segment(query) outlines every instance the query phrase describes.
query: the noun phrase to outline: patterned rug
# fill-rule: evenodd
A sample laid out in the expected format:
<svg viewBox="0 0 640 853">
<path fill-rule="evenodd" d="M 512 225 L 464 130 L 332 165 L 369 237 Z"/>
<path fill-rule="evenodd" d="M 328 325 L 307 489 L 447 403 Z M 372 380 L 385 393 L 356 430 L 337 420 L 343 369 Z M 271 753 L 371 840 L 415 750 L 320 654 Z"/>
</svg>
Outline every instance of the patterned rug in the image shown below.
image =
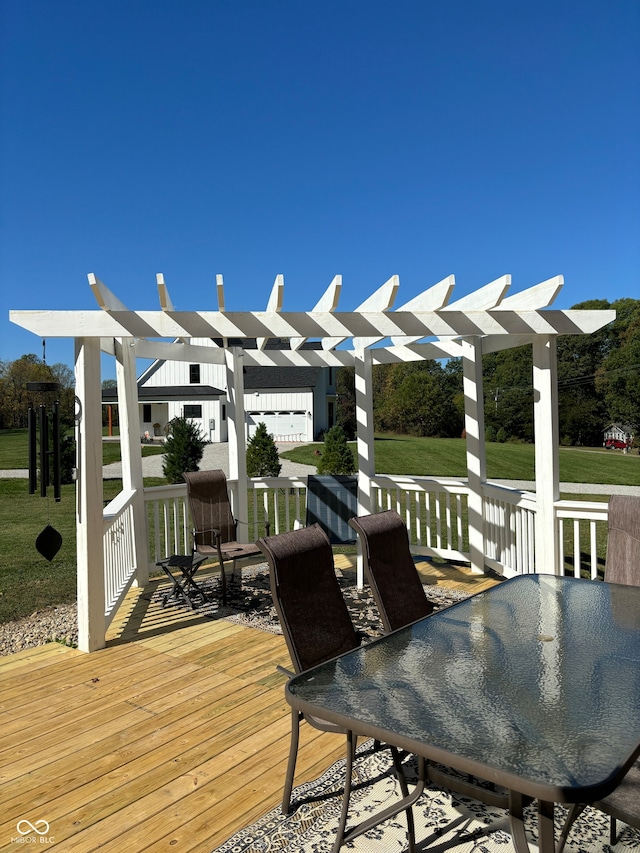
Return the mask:
<svg viewBox="0 0 640 853">
<path fill-rule="evenodd" d="M 317 780 L 293 789 L 294 811 L 285 817 L 278 806 L 253 825 L 237 833 L 212 853 L 300 853 L 304 851 L 330 853 L 335 838 L 341 805 L 344 764 L 343 760 L 336 763 Z M 513 845 L 505 812 L 462 797 L 454 796 L 430 786 L 413 808 L 417 850 L 438 853 L 451 850 L 461 853 L 511 853 Z M 392 770 L 388 750 L 374 752 L 369 741 L 360 747 L 354 770 L 354 784 L 348 825 L 352 825 L 400 798 L 398 783 Z M 637 853 L 640 849 L 640 832 L 618 822 L 619 835 L 615 848 L 609 845 L 609 818 L 599 812 L 588 808 L 574 825 L 565 849 L 569 853 Z M 406 816 L 402 813 L 340 849 L 362 853 L 399 853 L 407 849 Z M 537 817 L 534 806 L 528 809 L 526 817 L 528 835 L 532 852 L 537 851 Z M 409 758 L 404 769 L 410 782 L 415 779 L 415 762 Z M 556 808 L 556 826 L 561 829 L 565 812 L 560 806 Z"/>
<path fill-rule="evenodd" d="M 205 576 L 204 581 L 196 580 L 206 596 L 205 602 L 196 601 L 198 614 L 214 619 L 224 619 L 273 633 L 282 633 L 270 592 L 268 567 L 266 563 L 235 570 L 234 578 L 227 572 L 227 607 L 220 606 L 220 575 Z M 355 627 L 369 639 L 382 635 L 382 626 L 376 606 L 367 586 L 358 592 L 353 573 L 344 574 L 337 569 L 338 579 Z M 433 602 L 436 610 L 467 597 L 466 593 L 425 585 L 425 591 L 429 600 Z M 156 601 L 162 601 L 167 590 L 164 586 L 156 590 L 153 597 Z M 167 607 L 185 608 L 186 604 L 174 598 L 168 600 Z"/>
</svg>

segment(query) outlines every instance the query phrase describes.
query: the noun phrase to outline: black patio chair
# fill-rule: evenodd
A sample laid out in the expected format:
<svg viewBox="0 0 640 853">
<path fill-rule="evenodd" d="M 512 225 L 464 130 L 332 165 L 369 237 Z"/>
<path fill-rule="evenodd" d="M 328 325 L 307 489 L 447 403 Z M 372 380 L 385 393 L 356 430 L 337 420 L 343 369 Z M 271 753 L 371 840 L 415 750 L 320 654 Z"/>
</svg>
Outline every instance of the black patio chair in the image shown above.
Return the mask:
<svg viewBox="0 0 640 853">
<path fill-rule="evenodd" d="M 360 646 L 360 638 L 354 627 L 335 572 L 332 548 L 328 537 L 317 523 L 310 526 L 260 539 L 256 543 L 268 561 L 270 572 L 270 583 L 273 600 L 295 672 L 277 666 L 288 678 Z M 291 808 L 291 795 L 298 751 L 300 723 L 302 719 L 318 730 L 347 735 L 348 757 L 345 790 L 345 818 L 351 785 L 350 770 L 355 752 L 357 733 L 353 739 L 347 730 L 335 724 L 292 709 L 291 719 L 292 729 L 289 755 L 281 811 L 287 815 Z M 408 793 L 398 751 L 391 747 L 395 770 L 404 796 Z M 413 820 L 410 806 L 406 811 L 409 829 L 410 850 L 414 850 Z M 343 823 L 339 832 L 345 832 Z"/>
<path fill-rule="evenodd" d="M 221 576 L 221 603 L 226 606 L 226 576 L 224 566 L 224 562 L 233 561 L 232 578 L 237 560 L 259 555 L 262 551 L 253 543 L 241 543 L 236 540 L 237 521 L 232 514 L 227 487 L 226 474 L 221 470 L 216 469 L 182 474 L 187 484 L 188 499 L 193 527 L 193 554 L 204 555 L 212 560 L 217 558 Z"/>
<path fill-rule="evenodd" d="M 427 598 L 410 550 L 407 529 L 401 516 L 392 509 L 368 515 L 350 518 L 349 524 L 360 536 L 367 577 L 386 632 L 390 632 L 431 614 L 434 606 Z"/>
<path fill-rule="evenodd" d="M 432 614 L 434 606 L 427 598 L 424 588 L 410 551 L 409 534 L 402 518 L 394 509 L 352 518 L 348 523 L 358 533 L 362 546 L 366 574 L 386 633 L 402 628 Z M 508 796 L 506 792 L 496 790 L 494 786 L 480 786 L 473 777 L 463 778 L 433 764 L 428 764 L 428 776 L 435 784 L 493 806 L 504 807 L 508 804 Z"/>
</svg>

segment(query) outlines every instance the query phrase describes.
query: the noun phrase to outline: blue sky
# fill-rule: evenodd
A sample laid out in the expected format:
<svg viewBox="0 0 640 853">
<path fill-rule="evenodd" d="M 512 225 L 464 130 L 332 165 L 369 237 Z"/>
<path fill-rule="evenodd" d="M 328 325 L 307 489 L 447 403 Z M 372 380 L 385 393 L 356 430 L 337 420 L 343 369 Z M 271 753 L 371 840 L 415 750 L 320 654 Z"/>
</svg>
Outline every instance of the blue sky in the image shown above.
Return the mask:
<svg viewBox="0 0 640 853">
<path fill-rule="evenodd" d="M 8 322 L 9 309 L 97 309 L 85 276 L 92 271 L 132 310 L 158 308 L 155 274 L 162 271 L 177 309 L 215 309 L 215 274 L 223 273 L 228 310 L 264 310 L 276 274 L 285 275 L 284 310 L 310 310 L 336 273 L 344 276 L 340 310 L 352 310 L 392 274 L 401 276 L 397 306 L 451 273 L 456 276 L 455 299 L 508 272 L 513 275 L 513 293 L 560 273 L 566 284 L 554 307 L 566 308 L 587 298 L 639 298 L 640 170 L 640 4 L 635 0 L 554 0 L 481 2 L 254 0 L 108 0 L 2 0 L 0 7 L 1 134 L 0 139 L 0 360 L 42 350 L 40 339 Z M 73 363 L 72 341 L 47 340 L 47 361 Z"/>
</svg>

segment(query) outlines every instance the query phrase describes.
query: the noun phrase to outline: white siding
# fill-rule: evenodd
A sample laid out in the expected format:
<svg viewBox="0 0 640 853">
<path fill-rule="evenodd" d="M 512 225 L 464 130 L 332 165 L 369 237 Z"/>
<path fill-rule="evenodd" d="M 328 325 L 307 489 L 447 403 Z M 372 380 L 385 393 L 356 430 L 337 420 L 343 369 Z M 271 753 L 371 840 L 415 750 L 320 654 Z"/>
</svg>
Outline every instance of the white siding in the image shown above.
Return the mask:
<svg viewBox="0 0 640 853">
<path fill-rule="evenodd" d="M 260 412 L 253 410 L 247 412 L 248 437 L 251 438 L 260 422 L 264 422 L 268 432 L 273 435 L 276 441 L 284 441 L 299 442 L 308 440 L 309 425 L 312 421 L 307 411 L 274 411 Z"/>
<path fill-rule="evenodd" d="M 245 393 L 244 404 L 247 415 L 247 432 L 251 436 L 258 422 L 265 421 L 268 429 L 281 440 L 312 441 L 319 431 L 327 428 L 327 397 L 332 395 L 334 389 L 329 377 L 329 368 L 318 371 L 317 385 L 315 389 L 282 389 L 266 391 L 248 389 Z M 160 423 L 160 429 L 155 431 L 163 435 L 166 424 L 174 417 L 183 415 L 185 405 L 202 405 L 202 418 L 195 419 L 207 440 L 214 442 L 228 441 L 227 422 L 221 418 L 227 398 L 221 397 L 215 400 L 186 399 L 178 401 L 152 403 L 152 421 L 143 424 L 143 402 L 140 403 L 140 416 L 141 436 L 147 431 L 153 434 L 153 423 Z M 142 380 L 144 387 L 193 387 L 194 391 L 200 385 L 210 386 L 226 392 L 226 370 L 224 365 L 200 364 L 200 383 L 190 383 L 190 363 L 167 361 L 159 364 L 155 370 L 149 369 L 148 375 L 143 375 Z M 213 341 L 205 338 L 195 339 L 191 342 L 196 345 L 214 347 Z"/>
</svg>

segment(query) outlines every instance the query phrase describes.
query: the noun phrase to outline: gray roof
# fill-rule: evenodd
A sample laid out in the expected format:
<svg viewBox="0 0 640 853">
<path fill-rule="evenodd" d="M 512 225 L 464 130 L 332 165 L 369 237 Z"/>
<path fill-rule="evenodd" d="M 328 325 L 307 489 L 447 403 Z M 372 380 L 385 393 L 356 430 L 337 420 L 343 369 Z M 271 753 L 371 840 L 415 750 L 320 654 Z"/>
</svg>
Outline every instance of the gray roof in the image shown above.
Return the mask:
<svg viewBox="0 0 640 853">
<path fill-rule="evenodd" d="M 316 384 L 318 374 L 321 368 L 317 367 L 280 367 L 276 366 L 264 367 L 248 366 L 243 369 L 244 386 L 246 390 L 278 388 L 313 388 Z"/>
<path fill-rule="evenodd" d="M 138 384 L 138 396 L 140 402 L 163 402 L 169 400 L 201 400 L 214 399 L 225 395 L 224 391 L 215 387 L 206 385 L 166 386 L 145 386 Z M 117 402 L 117 388 L 102 390 L 102 402 L 107 403 Z"/>
</svg>

